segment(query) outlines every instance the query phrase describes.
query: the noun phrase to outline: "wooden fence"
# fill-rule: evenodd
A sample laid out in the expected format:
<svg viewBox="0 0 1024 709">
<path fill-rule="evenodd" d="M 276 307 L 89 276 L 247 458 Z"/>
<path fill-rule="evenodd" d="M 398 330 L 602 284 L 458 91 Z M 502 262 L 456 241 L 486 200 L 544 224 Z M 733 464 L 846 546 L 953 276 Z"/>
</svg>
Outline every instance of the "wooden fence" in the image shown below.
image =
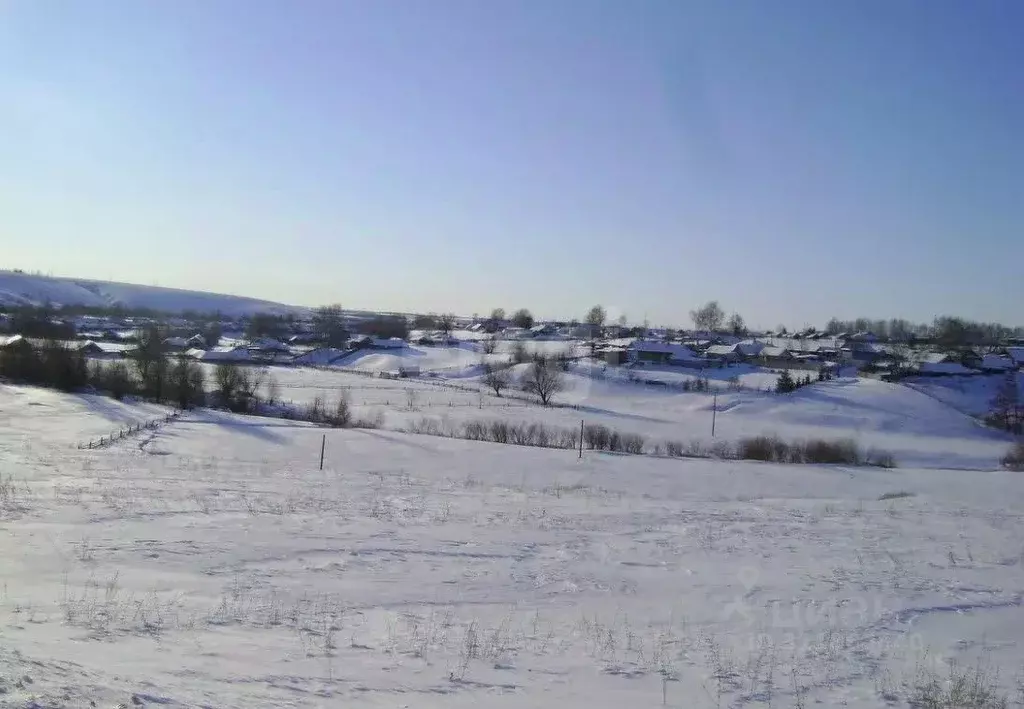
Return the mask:
<svg viewBox="0 0 1024 709">
<path fill-rule="evenodd" d="M 98 439 L 91 439 L 86 442 L 80 442 L 76 445 L 78 449 L 90 449 L 103 448 L 123 439 L 137 434 L 144 430 L 155 430 L 160 426 L 165 424 L 179 417 L 180 411 L 175 411 L 160 418 L 134 424 L 130 424 L 126 427 L 113 432 L 108 436 L 102 436 Z"/>
</svg>

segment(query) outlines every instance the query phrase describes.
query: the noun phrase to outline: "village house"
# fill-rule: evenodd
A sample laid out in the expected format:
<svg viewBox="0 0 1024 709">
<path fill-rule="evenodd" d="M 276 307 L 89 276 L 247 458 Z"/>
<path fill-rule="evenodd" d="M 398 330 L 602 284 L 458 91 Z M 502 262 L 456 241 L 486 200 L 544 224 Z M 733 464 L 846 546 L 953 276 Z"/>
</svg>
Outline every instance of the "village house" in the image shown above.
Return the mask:
<svg viewBox="0 0 1024 709">
<path fill-rule="evenodd" d="M 920 374 L 926 376 L 950 376 L 978 374 L 979 371 L 965 366 L 950 353 L 928 352 L 919 359 L 913 367 Z"/>
<path fill-rule="evenodd" d="M 637 339 L 629 343 L 626 348 L 629 361 L 658 364 L 681 364 L 699 362 L 700 358 L 693 350 L 681 344 L 652 340 L 641 340 Z"/>
<path fill-rule="evenodd" d="M 558 326 L 552 323 L 536 324 L 529 329 L 530 336 L 537 338 L 543 338 L 552 337 L 558 334 Z"/>
<path fill-rule="evenodd" d="M 30 352 L 33 348 L 32 344 L 20 334 L 14 335 L 0 336 L 0 352 L 9 353 L 13 354 Z"/>
<path fill-rule="evenodd" d="M 166 351 L 173 352 L 181 352 L 189 348 L 188 340 L 183 337 L 167 337 L 162 342 L 163 347 Z"/>
<path fill-rule="evenodd" d="M 715 344 L 707 347 L 704 354 L 710 360 L 714 360 L 728 364 L 740 362 L 741 356 L 737 349 L 735 344 Z"/>
<path fill-rule="evenodd" d="M 757 340 L 745 340 L 728 344 L 717 344 L 709 346 L 705 352 L 706 357 L 726 363 L 733 363 L 743 361 L 751 361 L 756 359 L 767 345 Z"/>
<path fill-rule="evenodd" d="M 257 360 L 246 346 L 235 346 L 233 347 L 221 347 L 205 350 L 195 348 L 188 350 L 184 353 L 187 356 L 203 362 L 212 363 L 250 363 Z"/>
<path fill-rule="evenodd" d="M 333 364 L 346 356 L 349 352 L 342 349 L 327 347 L 321 347 L 309 351 L 296 356 L 292 360 L 292 364 L 303 366 L 325 366 Z"/>
<path fill-rule="evenodd" d="M 1005 353 L 1007 357 L 1009 357 L 1018 368 L 1024 367 L 1024 346 L 1019 347 L 1009 347 L 1005 348 Z"/>
<path fill-rule="evenodd" d="M 794 357 L 788 348 L 777 346 L 765 346 L 761 351 L 759 355 L 760 362 L 763 366 L 771 368 L 786 368 L 792 364 Z"/>
<path fill-rule="evenodd" d="M 990 373 L 1000 373 L 1010 371 L 1016 369 L 1017 365 L 1009 356 L 997 354 L 986 354 L 980 358 L 976 366 L 983 371 Z"/>
</svg>

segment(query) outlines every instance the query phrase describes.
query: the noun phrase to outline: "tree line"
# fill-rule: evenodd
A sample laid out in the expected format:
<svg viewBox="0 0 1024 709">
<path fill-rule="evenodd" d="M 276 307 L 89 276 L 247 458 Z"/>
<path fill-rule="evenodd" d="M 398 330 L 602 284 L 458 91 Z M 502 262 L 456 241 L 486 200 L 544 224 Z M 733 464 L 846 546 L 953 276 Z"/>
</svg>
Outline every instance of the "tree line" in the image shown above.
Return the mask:
<svg viewBox="0 0 1024 709">
<path fill-rule="evenodd" d="M 974 346 L 995 346 L 1010 337 L 1024 337 L 1024 326 L 1010 327 L 1000 323 L 975 321 L 952 315 L 937 316 L 931 323 L 915 323 L 904 318 L 874 319 L 864 317 L 846 320 L 833 317 L 826 324 L 823 333 L 831 336 L 847 333 L 869 332 L 881 339 L 899 342 L 924 341 L 951 348 Z M 696 330 L 711 333 L 729 333 L 739 336 L 747 336 L 748 330 L 742 316 L 735 312 L 727 316 L 725 311 L 717 301 L 710 301 L 690 312 L 690 317 Z M 786 334 L 787 328 L 781 324 L 777 328 L 778 334 Z"/>
<path fill-rule="evenodd" d="M 1011 337 L 1024 337 L 1024 327 L 1010 327 L 996 322 L 979 322 L 952 315 L 943 315 L 933 319 L 932 323 L 914 323 L 903 318 L 881 319 L 858 318 L 851 320 L 830 319 L 825 328 L 825 333 L 831 335 L 843 333 L 870 332 L 882 339 L 909 342 L 917 340 L 929 341 L 939 345 L 953 347 L 997 345 L 1001 341 Z"/>
<path fill-rule="evenodd" d="M 0 376 L 10 381 L 48 387 L 70 392 L 76 392 L 91 389 L 120 400 L 130 396 L 187 409 L 205 405 L 222 406 L 239 413 L 254 413 L 260 400 L 259 393 L 265 387 L 270 393 L 269 399 L 274 399 L 276 388 L 265 367 L 246 367 L 233 364 L 219 364 L 214 367 L 212 380 L 208 381 L 202 365 L 188 358 L 170 358 L 163 344 L 166 334 L 157 328 L 149 328 L 140 337 L 138 349 L 128 358 L 116 360 L 88 360 L 81 351 L 58 339 L 46 339 L 38 346 L 10 347 L 0 351 Z"/>
</svg>

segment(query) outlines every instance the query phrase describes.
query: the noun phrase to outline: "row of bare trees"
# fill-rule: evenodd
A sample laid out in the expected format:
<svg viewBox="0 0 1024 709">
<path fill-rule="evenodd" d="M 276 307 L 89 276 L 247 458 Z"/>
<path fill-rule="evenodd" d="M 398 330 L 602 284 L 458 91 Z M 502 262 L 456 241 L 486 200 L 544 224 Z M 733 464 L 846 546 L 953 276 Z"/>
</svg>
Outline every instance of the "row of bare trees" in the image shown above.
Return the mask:
<svg viewBox="0 0 1024 709">
<path fill-rule="evenodd" d="M 243 367 L 227 364 L 218 365 L 214 370 L 212 388 L 208 391 L 205 373 L 200 364 L 188 358 L 170 358 L 163 345 L 163 334 L 158 328 L 151 328 L 140 335 L 138 348 L 128 359 L 88 361 L 82 352 L 62 340 L 48 340 L 39 345 L 8 349 L 0 353 L 0 375 L 12 381 L 51 387 L 70 392 L 91 388 L 119 399 L 135 396 L 151 401 L 172 404 L 185 410 L 210 403 L 241 412 L 253 412 L 259 399 L 258 392 L 266 387 L 272 398 L 275 387 L 265 367 Z"/>
</svg>

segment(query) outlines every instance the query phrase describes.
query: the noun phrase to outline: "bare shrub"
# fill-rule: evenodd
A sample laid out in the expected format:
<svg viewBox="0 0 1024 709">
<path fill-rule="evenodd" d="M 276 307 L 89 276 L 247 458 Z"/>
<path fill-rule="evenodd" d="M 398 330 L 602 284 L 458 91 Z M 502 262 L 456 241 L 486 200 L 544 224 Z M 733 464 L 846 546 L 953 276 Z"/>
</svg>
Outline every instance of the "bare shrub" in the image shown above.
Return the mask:
<svg viewBox="0 0 1024 709">
<path fill-rule="evenodd" d="M 343 392 L 339 397 L 332 411 L 323 419 L 330 425 L 337 428 L 348 427 L 351 425 L 353 416 L 351 406 L 347 394 Z"/>
<path fill-rule="evenodd" d="M 520 364 L 530 361 L 530 356 L 525 344 L 521 341 L 517 341 L 513 346 L 511 352 L 511 361 L 515 364 Z"/>
<path fill-rule="evenodd" d="M 536 423 L 531 423 L 527 430 L 527 438 L 530 445 L 541 447 L 550 447 L 550 443 L 552 436 L 548 427 L 542 424 Z"/>
<path fill-rule="evenodd" d="M 891 469 L 897 467 L 897 463 L 893 454 L 886 451 L 878 450 L 872 450 L 868 452 L 865 462 L 867 465 L 877 467 Z"/>
<path fill-rule="evenodd" d="M 627 453 L 639 455 L 645 453 L 646 444 L 646 440 L 642 435 L 636 434 L 629 433 L 621 435 L 621 442 L 622 450 Z"/>
<path fill-rule="evenodd" d="M 811 440 L 804 443 L 804 457 L 806 462 L 821 464 L 842 464 L 857 465 L 862 463 L 863 457 L 856 443 L 851 440 L 838 440 L 834 441 L 818 440 Z"/>
<path fill-rule="evenodd" d="M 613 429 L 609 431 L 608 444 L 608 450 L 614 452 L 618 452 L 622 450 L 622 435 Z"/>
<path fill-rule="evenodd" d="M 1005 709 L 1009 706 L 1008 699 L 1000 690 L 998 671 L 979 661 L 974 667 L 963 667 L 954 662 L 950 662 L 948 676 L 944 679 L 932 670 L 919 667 L 916 676 L 909 684 L 909 695 L 907 699 L 910 706 L 925 709 Z"/>
<path fill-rule="evenodd" d="M 324 400 L 321 396 L 316 396 L 313 401 L 308 404 L 303 414 L 303 419 L 310 422 L 316 423 L 320 423 L 324 421 L 326 417 L 326 410 Z"/>
<path fill-rule="evenodd" d="M 472 421 L 465 424 L 462 431 L 462 436 L 469 440 L 480 441 L 484 441 L 488 440 L 488 427 L 485 423 L 477 421 Z"/>
<path fill-rule="evenodd" d="M 915 494 L 910 492 L 901 490 L 882 494 L 878 499 L 880 501 L 884 501 L 911 497 Z"/>
<path fill-rule="evenodd" d="M 226 363 L 216 365 L 214 380 L 216 396 L 219 404 L 237 413 L 251 413 L 257 408 L 259 401 L 258 392 L 266 377 L 267 373 L 267 368 L 250 368 Z"/>
<path fill-rule="evenodd" d="M 490 440 L 494 442 L 503 443 L 507 443 L 509 440 L 509 432 L 512 427 L 509 422 L 502 420 L 496 420 L 491 422 L 490 427 Z"/>
<path fill-rule="evenodd" d="M 351 424 L 351 428 L 370 429 L 378 429 L 383 427 L 384 421 L 384 416 L 383 412 L 378 411 L 367 417 L 361 417 L 353 420 Z"/>
<path fill-rule="evenodd" d="M 695 440 L 691 440 L 686 446 L 685 452 L 683 454 L 684 456 L 689 457 L 705 458 L 710 456 L 710 454 L 700 441 Z M 719 456 L 722 457 L 729 457 L 727 456 Z"/>
<path fill-rule="evenodd" d="M 737 443 L 736 456 L 741 459 L 748 460 L 755 460 L 767 462 L 789 462 L 789 445 L 777 437 L 764 435 L 742 439 Z"/>
<path fill-rule="evenodd" d="M 497 339 L 494 337 L 489 337 L 481 342 L 481 352 L 484 354 L 494 354 L 497 349 Z"/>
<path fill-rule="evenodd" d="M 555 360 L 560 369 L 564 372 L 568 372 L 570 371 L 574 353 L 572 349 L 568 349 L 559 353 L 555 356 Z"/>
<path fill-rule="evenodd" d="M 428 417 L 423 417 L 418 420 L 411 423 L 404 428 L 407 432 L 415 434 L 439 436 L 445 435 L 440 421 L 436 419 Z"/>
<path fill-rule="evenodd" d="M 518 423 L 510 426 L 509 430 L 509 434 L 507 442 L 517 445 L 529 445 L 529 430 L 525 423 Z"/>
<path fill-rule="evenodd" d="M 735 452 L 733 446 L 727 441 L 716 441 L 705 454 L 697 457 L 712 457 L 722 459 L 729 459 L 735 457 Z"/>
<path fill-rule="evenodd" d="M 803 442 L 789 443 L 775 436 L 762 436 L 741 439 L 737 443 L 735 454 L 738 459 L 780 463 L 850 464 L 857 465 L 863 463 L 863 458 L 856 444 L 849 440 L 828 441 L 824 440 L 812 440 Z"/>
<path fill-rule="evenodd" d="M 680 441 L 666 441 L 664 445 L 665 454 L 671 457 L 682 457 L 684 454 L 684 444 Z"/>
<path fill-rule="evenodd" d="M 411 387 L 405 388 L 405 393 L 407 404 L 407 408 L 411 411 L 417 409 L 418 393 L 416 389 Z"/>
<path fill-rule="evenodd" d="M 609 446 L 609 441 L 611 432 L 606 426 L 593 424 L 584 427 L 584 440 L 586 445 L 589 449 L 600 450 L 607 450 Z"/>
<path fill-rule="evenodd" d="M 1004 467 L 1010 470 L 1017 471 L 1024 471 L 1024 440 L 1015 443 L 1007 453 L 1002 457 L 1001 462 Z"/>
<path fill-rule="evenodd" d="M 579 433 L 574 429 L 560 429 L 558 436 L 557 447 L 561 448 L 574 449 L 579 445 Z"/>
</svg>

